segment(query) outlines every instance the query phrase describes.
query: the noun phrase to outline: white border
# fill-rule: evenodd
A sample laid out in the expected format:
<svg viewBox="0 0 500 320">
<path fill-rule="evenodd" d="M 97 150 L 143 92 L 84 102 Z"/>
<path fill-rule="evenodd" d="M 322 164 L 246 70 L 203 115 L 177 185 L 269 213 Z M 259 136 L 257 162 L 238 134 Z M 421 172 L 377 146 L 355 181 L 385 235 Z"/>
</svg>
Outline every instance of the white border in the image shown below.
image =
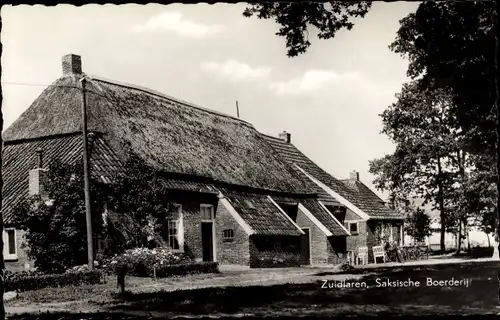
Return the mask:
<svg viewBox="0 0 500 320">
<path fill-rule="evenodd" d="M 17 239 L 17 232 L 16 228 L 15 228 L 9 227 L 11 228 L 4 228 L 2 235 L 4 246 L 4 253 L 3 251 L 5 261 L 9 261 L 18 260 L 18 251 L 17 246 L 18 248 Z M 10 249 L 9 245 L 8 232 L 10 230 L 14 230 L 14 247 L 15 253 L 13 254 L 9 254 L 9 249 Z"/>
</svg>

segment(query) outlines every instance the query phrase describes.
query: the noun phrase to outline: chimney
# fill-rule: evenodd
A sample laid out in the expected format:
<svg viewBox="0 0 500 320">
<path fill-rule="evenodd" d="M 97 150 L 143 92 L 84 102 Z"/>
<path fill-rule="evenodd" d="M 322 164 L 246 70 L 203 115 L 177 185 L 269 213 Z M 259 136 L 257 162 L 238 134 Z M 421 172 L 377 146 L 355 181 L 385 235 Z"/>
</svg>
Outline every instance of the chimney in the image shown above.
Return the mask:
<svg viewBox="0 0 500 320">
<path fill-rule="evenodd" d="M 69 54 L 64 56 L 63 55 L 62 62 L 63 76 L 72 75 L 80 75 L 82 74 L 82 70 L 81 57 L 78 55 L 73 54 Z"/>
<path fill-rule="evenodd" d="M 291 134 L 285 131 L 284 131 L 278 135 L 279 138 L 284 141 L 288 143 L 291 143 Z"/>
<path fill-rule="evenodd" d="M 37 165 L 38 167 L 29 171 L 29 195 L 40 195 L 44 200 L 48 200 L 48 193 L 45 187 L 48 179 L 48 170 L 42 168 L 43 162 L 42 163 L 43 157 L 43 151 L 40 149 L 36 150 L 38 163 Z"/>
<path fill-rule="evenodd" d="M 360 180 L 359 177 L 359 172 L 355 171 L 352 171 L 350 174 L 350 179 L 355 181 L 359 181 Z"/>
</svg>

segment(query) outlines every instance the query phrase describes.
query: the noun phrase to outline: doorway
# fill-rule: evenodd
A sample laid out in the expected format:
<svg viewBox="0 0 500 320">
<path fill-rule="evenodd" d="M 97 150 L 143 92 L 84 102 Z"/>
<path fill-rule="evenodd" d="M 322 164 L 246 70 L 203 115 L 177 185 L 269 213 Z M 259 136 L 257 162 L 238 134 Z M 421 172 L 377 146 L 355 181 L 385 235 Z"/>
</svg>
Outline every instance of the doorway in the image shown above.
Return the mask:
<svg viewBox="0 0 500 320">
<path fill-rule="evenodd" d="M 214 249 L 213 240 L 214 242 L 213 231 L 213 222 L 203 222 L 201 223 L 202 239 L 202 255 L 203 261 L 207 261 L 209 262 L 214 261 L 214 257 L 213 255 Z"/>
<path fill-rule="evenodd" d="M 306 234 L 301 235 L 301 244 L 300 264 L 303 265 L 309 265 L 311 264 L 310 260 L 310 232 L 309 228 L 305 228 L 301 230 Z"/>
</svg>

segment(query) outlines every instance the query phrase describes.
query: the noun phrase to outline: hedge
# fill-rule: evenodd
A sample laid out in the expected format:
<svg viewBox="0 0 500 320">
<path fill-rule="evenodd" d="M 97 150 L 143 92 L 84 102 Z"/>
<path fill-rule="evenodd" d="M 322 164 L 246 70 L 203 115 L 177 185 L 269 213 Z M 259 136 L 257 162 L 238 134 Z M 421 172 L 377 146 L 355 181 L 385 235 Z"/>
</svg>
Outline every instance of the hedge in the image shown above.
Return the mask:
<svg viewBox="0 0 500 320">
<path fill-rule="evenodd" d="M 96 284 L 101 283 L 103 276 L 102 272 L 94 270 L 95 271 L 73 272 L 61 274 L 37 275 L 16 274 L 16 273 L 5 275 L 5 283 L 4 281 L 5 291 L 16 291 L 20 292 L 33 290 L 37 290 L 48 287 L 61 287 L 73 285 Z"/>
</svg>

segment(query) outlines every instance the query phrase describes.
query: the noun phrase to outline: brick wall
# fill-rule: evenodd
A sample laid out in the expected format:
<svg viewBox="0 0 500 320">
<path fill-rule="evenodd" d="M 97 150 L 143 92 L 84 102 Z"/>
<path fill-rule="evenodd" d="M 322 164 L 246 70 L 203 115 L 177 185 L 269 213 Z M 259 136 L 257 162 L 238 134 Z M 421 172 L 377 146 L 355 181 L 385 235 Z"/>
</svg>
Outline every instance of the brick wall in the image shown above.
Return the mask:
<svg viewBox="0 0 500 320">
<path fill-rule="evenodd" d="M 351 236 L 347 237 L 347 250 L 357 252 L 359 247 L 363 247 L 367 246 L 367 238 L 369 231 L 368 229 L 367 231 L 367 225 L 366 221 L 358 221 L 358 233 L 356 234 L 351 234 Z M 349 225 L 347 220 L 345 223 L 345 227 L 349 230 Z"/>
<path fill-rule="evenodd" d="M 310 240 L 310 256 L 312 265 L 323 264 L 328 263 L 327 258 L 328 258 L 327 249 L 327 238 L 325 234 L 302 212 L 299 209 L 298 212 L 296 222 L 300 228 L 309 228 Z"/>
<path fill-rule="evenodd" d="M 300 267 L 300 236 L 279 237 L 277 236 L 251 236 L 249 245 L 250 249 L 250 268 L 292 267 Z M 270 249 L 268 243 L 273 241 L 278 240 L 282 243 L 282 247 L 280 250 Z"/>
<path fill-rule="evenodd" d="M 217 261 L 221 264 L 249 265 L 250 261 L 249 243 L 249 237 L 246 232 L 219 201 L 217 208 L 216 215 L 217 217 L 215 226 L 217 254 Z M 223 230 L 233 230 L 234 237 L 232 242 L 224 241 L 223 236 Z"/>
<path fill-rule="evenodd" d="M 182 205 L 184 232 L 184 251 L 193 258 L 198 261 L 201 261 L 203 256 L 203 250 L 201 232 L 201 223 L 200 204 L 210 204 L 214 206 L 214 217 L 216 220 L 217 202 L 217 197 L 210 195 L 191 192 L 171 192 L 171 201 Z"/>
</svg>

